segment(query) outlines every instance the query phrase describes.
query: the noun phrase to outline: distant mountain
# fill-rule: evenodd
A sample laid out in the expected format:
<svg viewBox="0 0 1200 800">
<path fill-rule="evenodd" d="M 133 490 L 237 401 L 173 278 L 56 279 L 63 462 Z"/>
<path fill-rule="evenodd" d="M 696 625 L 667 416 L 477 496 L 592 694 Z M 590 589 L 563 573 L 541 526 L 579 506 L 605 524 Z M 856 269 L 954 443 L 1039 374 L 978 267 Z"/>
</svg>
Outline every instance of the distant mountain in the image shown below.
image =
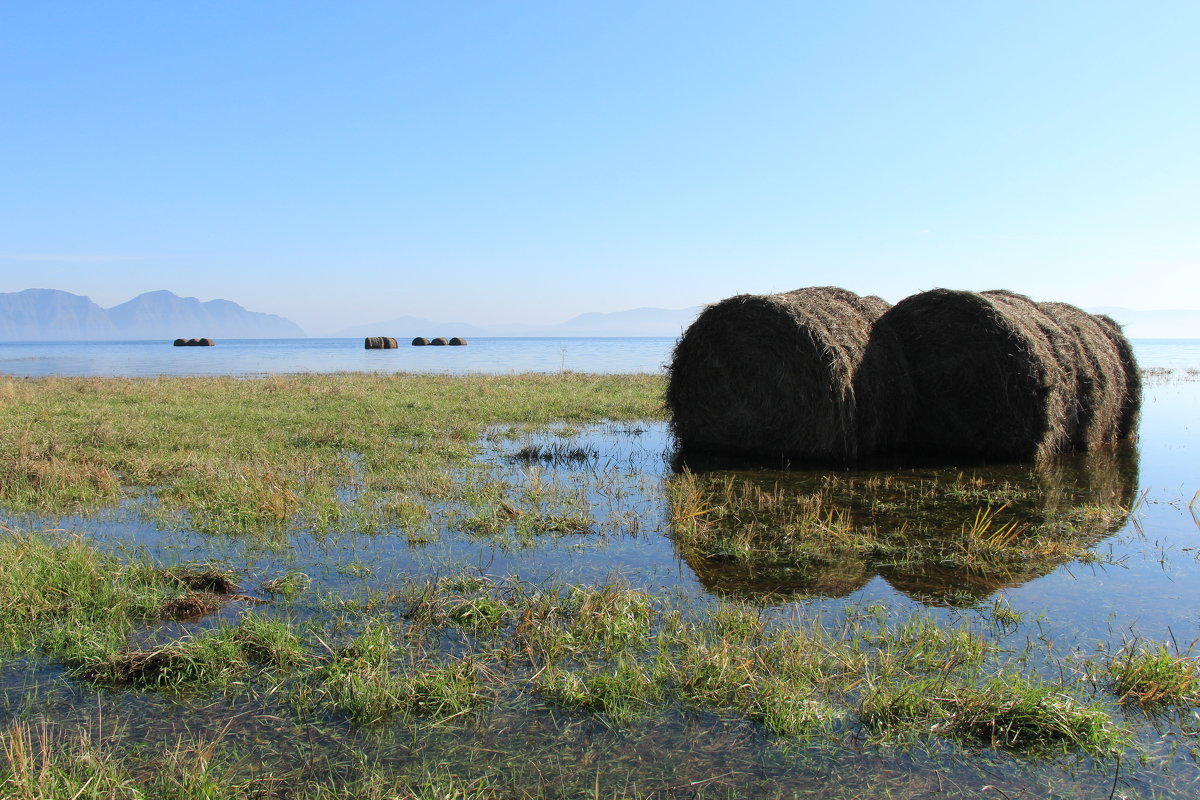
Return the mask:
<svg viewBox="0 0 1200 800">
<path fill-rule="evenodd" d="M 414 338 L 419 336 L 430 338 L 440 336 L 447 337 L 458 336 L 463 337 L 496 335 L 486 331 L 486 326 L 478 326 L 465 323 L 443 323 L 413 316 L 402 316 L 390 320 L 345 328 L 333 334 L 333 338 L 348 337 L 389 336 L 399 338 Z"/>
<path fill-rule="evenodd" d="M 46 289 L 29 289 L 13 293 L 0 293 L 0 339 L 9 340 L 80 339 L 102 338 L 110 339 L 119 337 L 119 331 L 105 310 L 86 297 L 63 291 Z"/>
<path fill-rule="evenodd" d="M 677 337 L 690 325 L 701 311 L 700 306 L 676 310 L 644 307 L 626 311 L 602 313 L 592 312 L 578 315 L 557 326 L 563 336 L 640 336 Z"/>
<path fill-rule="evenodd" d="M 1200 310 L 1137 310 L 1119 307 L 1097 307 L 1087 309 L 1090 313 L 1105 314 L 1111 317 L 1122 325 L 1126 336 L 1133 339 L 1178 338 L 1200 338 Z"/>
<path fill-rule="evenodd" d="M 477 325 L 466 323 L 444 323 L 411 316 L 404 316 L 381 322 L 347 328 L 335 333 L 335 337 L 390 336 L 404 338 L 420 336 L 486 336 L 571 337 L 676 337 L 691 324 L 701 309 L 694 307 L 677 310 L 654 308 L 642 308 L 618 312 L 591 312 L 579 315 L 560 323 L 545 325 L 532 325 L 516 323 Z"/>
<path fill-rule="evenodd" d="M 145 293 L 106 311 L 88 298 L 59 290 L 30 289 L 21 292 L 0 294 L 0 340 L 166 339 L 199 337 L 222 338 L 288 338 L 305 336 L 301 328 L 285 318 L 270 314 L 248 311 L 236 303 L 226 300 L 200 301 L 192 297 L 182 298 L 164 290 Z"/>
<path fill-rule="evenodd" d="M 181 298 L 166 290 L 160 290 L 142 294 L 127 302 L 109 309 L 109 316 L 125 338 L 146 339 L 203 336 L 230 338 L 287 338 L 304 337 L 304 332 L 291 321 L 276 315 L 248 311 L 236 303 L 220 299 L 204 302 L 192 297 Z"/>
</svg>

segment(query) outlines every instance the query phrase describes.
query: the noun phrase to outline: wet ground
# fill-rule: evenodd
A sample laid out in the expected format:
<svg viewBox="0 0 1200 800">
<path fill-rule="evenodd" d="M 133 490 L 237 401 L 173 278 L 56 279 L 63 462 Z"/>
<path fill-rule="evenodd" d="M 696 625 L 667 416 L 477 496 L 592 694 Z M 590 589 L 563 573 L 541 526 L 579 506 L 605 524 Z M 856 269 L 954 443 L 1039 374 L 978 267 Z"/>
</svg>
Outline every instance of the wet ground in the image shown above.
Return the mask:
<svg viewBox="0 0 1200 800">
<path fill-rule="evenodd" d="M 753 605 L 781 625 L 818 618 L 832 630 L 865 609 L 898 620 L 918 612 L 943 623 L 976 625 L 1003 648 L 1039 650 L 1025 667 L 1034 674 L 1135 641 L 1165 642 L 1189 654 L 1200 630 L 1200 381 L 1180 368 L 1148 380 L 1139 443 L 1101 454 L 1068 458 L 1048 467 L 950 467 L 868 473 L 784 471 L 706 463 L 681 464 L 664 423 L 611 424 L 532 431 L 496 428 L 483 440 L 477 464 L 460 479 L 504 486 L 508 495 L 575 524 L 531 534 L 517 523 L 484 525 L 471 509 L 448 504 L 414 529 L 369 534 L 282 531 L 275 537 L 231 538 L 153 521 L 142 502 L 132 499 L 119 508 L 72 518 L 5 517 L 12 528 L 74 530 L 117 552 L 146 551 L 158 560 L 215 562 L 238 573 L 245 593 L 273 600 L 261 584 L 289 572 L 303 572 L 311 583 L 293 599 L 269 608 L 287 619 L 336 622 L 329 598 L 365 598 L 439 574 L 468 570 L 511 582 L 600 584 L 618 580 L 699 615 L 727 600 Z M 1197 715 L 1190 706 L 1155 715 L 1116 710 L 1136 741 L 1125 761 L 1074 754 L 1040 757 L 935 740 L 909 746 L 872 744 L 850 725 L 828 740 L 794 742 L 722 713 L 668 707 L 630 724 L 617 724 L 600 713 L 567 712 L 518 694 L 500 699 L 494 709 L 452 725 L 405 719 L 363 731 L 339 719 L 301 719 L 279 699 L 254 690 L 182 694 L 97 688 L 68 678 L 54 664 L 18 659 L 0 665 L 0 724 L 33 717 L 117 732 L 130 746 L 208 732 L 264 762 L 333 777 L 368 760 L 463 775 L 491 775 L 565 796 L 621 793 L 639 796 L 1063 796 L 1191 796 L 1200 777 Z M 716 503 L 733 487 L 742 494 L 756 489 L 789 502 L 818 493 L 856 525 L 891 537 L 889 548 L 852 548 L 793 563 L 775 556 L 761 560 L 688 548 L 672 527 L 669 491 L 685 465 Z M 1036 528 L 1053 546 L 1023 563 L 953 563 L 895 546 L 906 536 L 959 538 L 979 509 L 1002 509 L 1005 521 Z M 233 604 L 200 621 L 168 624 L 145 633 L 148 640 L 165 639 L 237 619 L 243 608 Z"/>
</svg>

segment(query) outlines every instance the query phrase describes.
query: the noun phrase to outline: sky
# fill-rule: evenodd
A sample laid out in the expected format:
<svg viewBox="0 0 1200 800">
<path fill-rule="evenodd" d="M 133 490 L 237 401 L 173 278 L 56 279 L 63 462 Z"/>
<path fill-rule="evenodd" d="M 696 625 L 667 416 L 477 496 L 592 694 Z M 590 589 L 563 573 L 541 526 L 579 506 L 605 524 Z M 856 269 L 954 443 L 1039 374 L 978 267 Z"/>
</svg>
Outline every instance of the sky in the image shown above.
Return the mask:
<svg viewBox="0 0 1200 800">
<path fill-rule="evenodd" d="M 157 288 L 287 316 L 313 335 L 406 314 L 444 321 L 554 323 L 587 311 L 691 307 L 737 295 L 833 284 L 894 301 L 928 288 L 1011 289 L 1041 300 L 1147 309 L 1200 307 L 1200 2 L 854 2 L 537 2 L 66 2 L 0 3 L 0 292 L 47 287 L 85 294 L 106 308 Z"/>
</svg>

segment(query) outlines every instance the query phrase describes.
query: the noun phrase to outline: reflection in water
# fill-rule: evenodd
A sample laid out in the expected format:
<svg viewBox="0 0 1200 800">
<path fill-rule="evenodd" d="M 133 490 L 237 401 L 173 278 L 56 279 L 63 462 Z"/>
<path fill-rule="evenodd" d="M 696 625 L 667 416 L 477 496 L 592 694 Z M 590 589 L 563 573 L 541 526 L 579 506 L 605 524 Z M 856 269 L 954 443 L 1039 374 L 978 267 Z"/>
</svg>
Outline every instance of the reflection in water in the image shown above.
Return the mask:
<svg viewBox="0 0 1200 800">
<path fill-rule="evenodd" d="M 1138 453 L 1132 445 L 1065 457 L 1040 467 L 1021 466 L 933 467 L 896 471 L 838 472 L 751 470 L 741 463 L 722 470 L 720 464 L 677 458 L 668 489 L 675 549 L 707 589 L 724 596 L 761 602 L 776 602 L 798 596 L 842 597 L 861 589 L 877 574 L 909 598 L 931 605 L 972 606 L 1002 588 L 1016 586 L 1046 574 L 1067 561 L 1092 558 L 1087 549 L 1120 529 L 1126 522 L 1138 485 Z"/>
</svg>

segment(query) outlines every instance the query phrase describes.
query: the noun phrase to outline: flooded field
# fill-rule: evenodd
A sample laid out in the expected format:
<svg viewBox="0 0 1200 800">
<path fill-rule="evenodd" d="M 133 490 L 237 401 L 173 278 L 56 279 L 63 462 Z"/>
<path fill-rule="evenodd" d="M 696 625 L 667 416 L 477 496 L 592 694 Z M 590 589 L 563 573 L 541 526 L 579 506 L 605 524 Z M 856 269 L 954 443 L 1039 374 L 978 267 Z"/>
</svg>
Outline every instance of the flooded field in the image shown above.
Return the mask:
<svg viewBox="0 0 1200 800">
<path fill-rule="evenodd" d="M 305 376 L 252 379 L 0 379 L 2 551 L 0 586 L 0 754 L 7 764 L 1 796 L 162 797 L 1193 797 L 1200 789 L 1200 455 L 1200 373 L 1176 365 L 1149 373 L 1138 444 L 1034 467 L 962 465 L 852 472 L 784 470 L 682 459 L 661 411 L 662 376 Z"/>
</svg>

